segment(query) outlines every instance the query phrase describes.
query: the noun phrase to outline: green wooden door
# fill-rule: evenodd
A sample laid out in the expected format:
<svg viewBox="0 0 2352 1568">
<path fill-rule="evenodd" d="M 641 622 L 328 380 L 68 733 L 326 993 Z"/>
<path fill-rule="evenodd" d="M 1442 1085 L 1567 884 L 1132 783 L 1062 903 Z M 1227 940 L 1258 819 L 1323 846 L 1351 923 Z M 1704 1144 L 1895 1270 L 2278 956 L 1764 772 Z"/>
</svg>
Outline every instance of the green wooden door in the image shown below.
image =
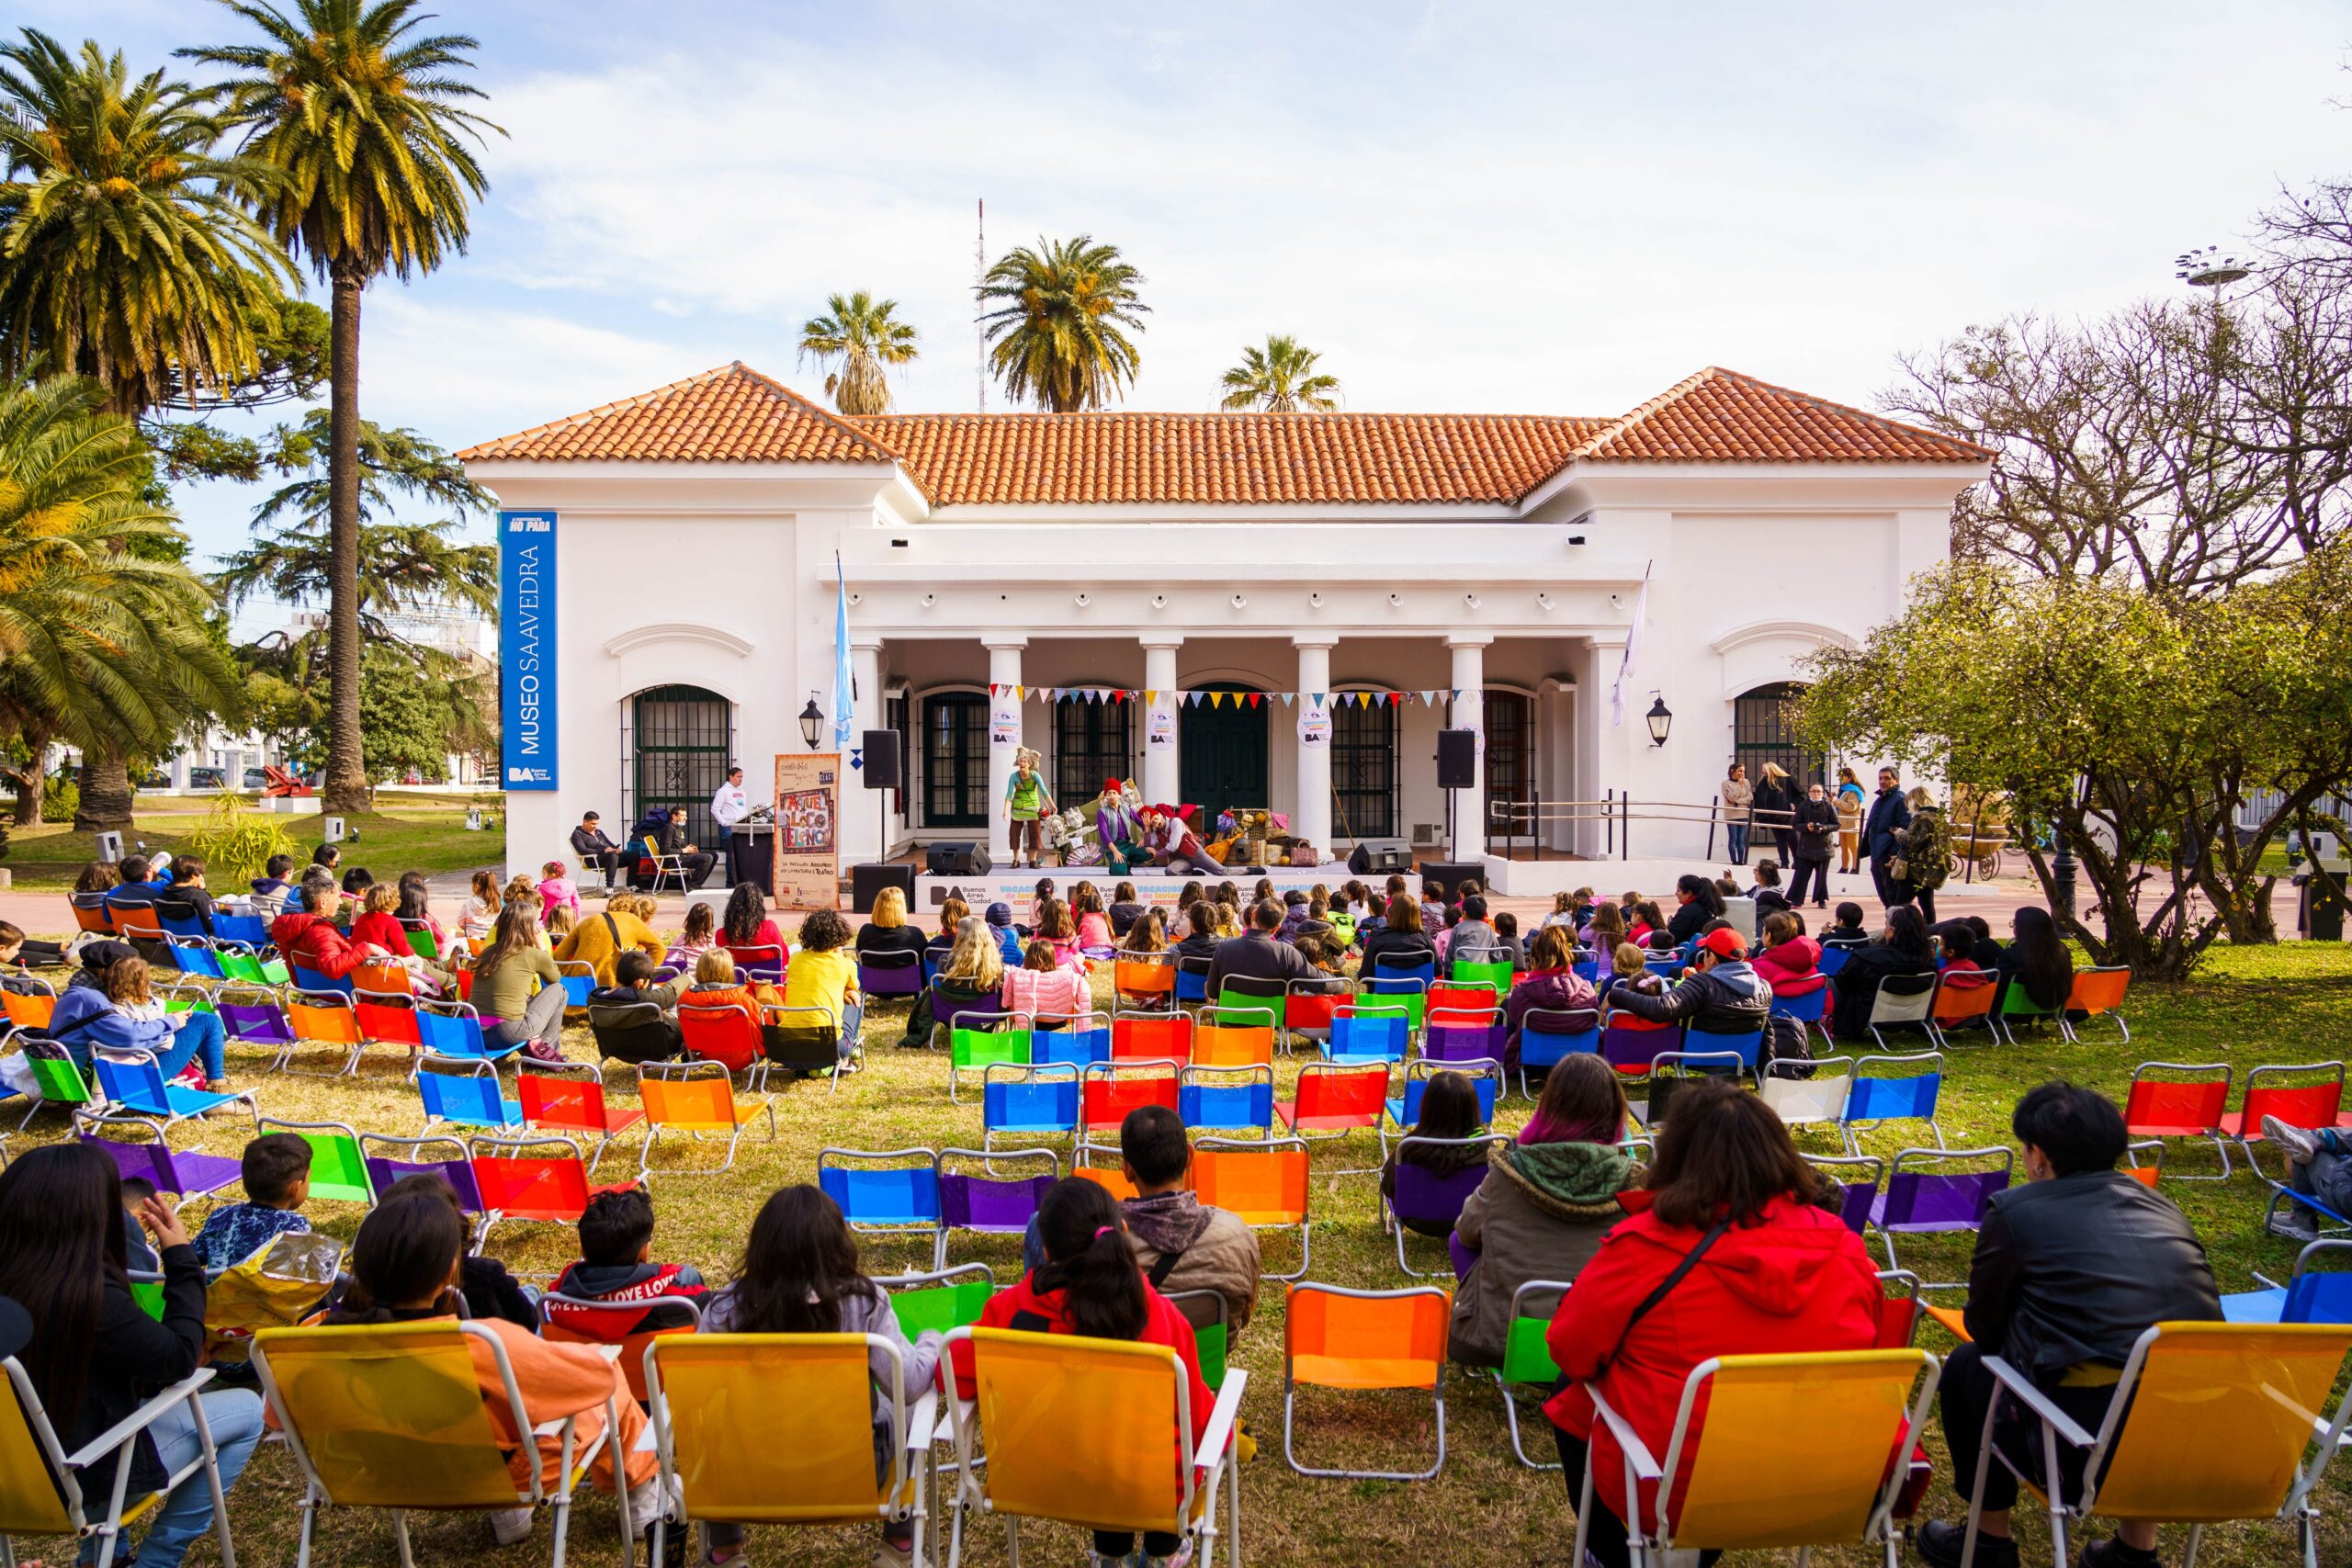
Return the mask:
<svg viewBox="0 0 2352 1568">
<path fill-rule="evenodd" d="M 1203 838 L 1209 838 L 1218 812 L 1231 807 L 1271 807 L 1268 765 L 1268 698 L 1251 706 L 1247 689 L 1222 683 L 1204 689 L 1240 694 L 1238 705 L 1231 697 L 1219 706 L 1206 700 L 1180 711 L 1181 786 L 1183 803 L 1195 803 L 1203 807 Z"/>
</svg>

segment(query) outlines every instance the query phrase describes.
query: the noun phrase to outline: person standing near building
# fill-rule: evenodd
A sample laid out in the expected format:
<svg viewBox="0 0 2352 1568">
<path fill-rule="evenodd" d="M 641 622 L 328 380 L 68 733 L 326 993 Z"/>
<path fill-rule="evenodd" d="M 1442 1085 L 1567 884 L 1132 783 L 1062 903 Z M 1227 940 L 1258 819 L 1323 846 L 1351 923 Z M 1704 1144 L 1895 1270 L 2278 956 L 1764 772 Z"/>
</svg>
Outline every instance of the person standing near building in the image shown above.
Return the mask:
<svg viewBox="0 0 2352 1568">
<path fill-rule="evenodd" d="M 1838 784 L 1835 795 L 1840 873 L 1849 874 L 1859 870 L 1860 860 L 1860 829 L 1864 813 L 1864 793 L 1851 766 L 1840 766 L 1838 772 Z"/>
<path fill-rule="evenodd" d="M 1822 784 L 1816 781 L 1809 785 L 1805 795 L 1793 807 L 1796 842 L 1793 882 L 1788 896 L 1792 907 L 1804 905 L 1808 877 L 1812 882 L 1815 908 L 1826 908 L 1827 872 L 1833 842 L 1839 835 L 1839 818 Z"/>
<path fill-rule="evenodd" d="M 731 885 L 742 880 L 740 869 L 740 851 L 748 847 L 748 842 L 739 846 L 736 826 L 750 816 L 752 807 L 743 786 L 744 771 L 741 765 L 730 765 L 727 771 L 725 781 L 714 794 L 710 807 L 712 817 L 722 833 L 726 834 L 725 850 L 728 882 Z"/>
<path fill-rule="evenodd" d="M 1751 809 L 1754 786 L 1747 779 L 1744 764 L 1735 760 L 1730 763 L 1725 781 L 1721 787 L 1720 795 L 1726 829 L 1729 855 L 1734 863 L 1745 864 L 1747 857 Z"/>
<path fill-rule="evenodd" d="M 1788 773 L 1777 763 L 1768 761 L 1763 764 L 1752 795 L 1753 815 L 1758 828 L 1771 836 L 1777 850 L 1779 863 L 1784 866 L 1793 860 L 1794 834 L 1791 814 L 1794 797 Z"/>
<path fill-rule="evenodd" d="M 1010 822 L 1010 845 L 1015 869 L 1022 867 L 1024 836 L 1030 867 L 1042 864 L 1042 816 L 1055 810 L 1054 801 L 1038 771 L 1039 753 L 1025 748 L 1017 750 L 1014 768 L 1007 781 L 1005 796 Z"/>
<path fill-rule="evenodd" d="M 1903 852 L 1897 831 L 1908 827 L 1911 814 L 1899 783 L 1899 772 L 1888 765 L 1878 770 L 1878 793 L 1870 804 L 1861 834 L 1862 851 L 1869 859 L 1875 890 L 1883 907 L 1891 908 L 1912 900 L 1892 873 L 1891 863 Z"/>
</svg>

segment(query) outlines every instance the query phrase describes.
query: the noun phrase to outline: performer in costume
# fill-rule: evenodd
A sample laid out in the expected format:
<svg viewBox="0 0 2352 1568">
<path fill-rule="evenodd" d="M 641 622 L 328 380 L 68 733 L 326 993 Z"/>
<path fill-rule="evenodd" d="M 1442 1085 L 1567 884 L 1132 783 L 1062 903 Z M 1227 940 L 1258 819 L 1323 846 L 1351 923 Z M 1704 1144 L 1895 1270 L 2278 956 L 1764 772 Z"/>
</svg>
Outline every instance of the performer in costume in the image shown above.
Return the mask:
<svg viewBox="0 0 2352 1568">
<path fill-rule="evenodd" d="M 1055 810 L 1053 798 L 1037 770 L 1039 752 L 1024 747 L 1016 752 L 1015 767 L 1008 779 L 1005 795 L 1010 821 L 1011 848 L 1013 866 L 1020 869 L 1025 833 L 1029 866 L 1041 866 L 1042 840 L 1041 815 Z"/>
</svg>

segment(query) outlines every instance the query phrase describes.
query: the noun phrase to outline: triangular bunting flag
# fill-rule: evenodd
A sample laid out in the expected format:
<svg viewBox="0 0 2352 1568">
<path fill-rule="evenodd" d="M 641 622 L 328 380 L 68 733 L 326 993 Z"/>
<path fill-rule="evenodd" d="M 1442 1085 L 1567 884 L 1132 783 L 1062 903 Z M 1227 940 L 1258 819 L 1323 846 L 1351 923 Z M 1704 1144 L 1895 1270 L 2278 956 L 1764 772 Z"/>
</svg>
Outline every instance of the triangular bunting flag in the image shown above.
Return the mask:
<svg viewBox="0 0 2352 1568">
<path fill-rule="evenodd" d="M 1391 706 L 1400 706 L 1403 699 L 1402 694 L 1392 692 L 1387 695 Z"/>
<path fill-rule="evenodd" d="M 990 696 L 993 697 L 999 694 L 1000 688 L 997 683 L 991 682 L 989 688 Z"/>
<path fill-rule="evenodd" d="M 1026 689 L 1024 685 L 1016 684 L 1013 688 L 1016 701 L 1025 699 Z"/>
<path fill-rule="evenodd" d="M 1434 706 L 1437 694 L 1434 689 L 1423 690 L 1419 694 L 1421 699 L 1425 705 Z"/>
<path fill-rule="evenodd" d="M 1150 689 L 1145 689 L 1143 693 L 1143 700 L 1148 704 L 1156 703 L 1158 694 L 1157 691 Z"/>
<path fill-rule="evenodd" d="M 1283 705 L 1287 708 L 1293 705 L 1295 694 L 1288 692 L 1279 694 Z"/>
<path fill-rule="evenodd" d="M 1260 705 L 1262 700 L 1262 694 L 1255 692 L 1249 694 L 1250 706 L 1254 709 Z"/>
<path fill-rule="evenodd" d="M 1326 701 L 1327 694 L 1317 693 L 1312 694 L 1311 700 L 1315 708 L 1320 709 Z"/>
</svg>

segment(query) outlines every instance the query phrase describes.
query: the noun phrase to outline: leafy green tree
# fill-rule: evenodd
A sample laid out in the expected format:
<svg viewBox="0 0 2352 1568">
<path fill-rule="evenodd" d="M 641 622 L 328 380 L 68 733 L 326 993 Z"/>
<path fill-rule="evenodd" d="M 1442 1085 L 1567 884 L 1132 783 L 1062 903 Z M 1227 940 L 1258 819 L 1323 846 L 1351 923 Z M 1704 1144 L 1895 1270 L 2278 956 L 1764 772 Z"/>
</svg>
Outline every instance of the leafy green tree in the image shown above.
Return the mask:
<svg viewBox="0 0 2352 1568">
<path fill-rule="evenodd" d="M 216 154 L 223 126 L 197 90 L 157 71 L 133 81 L 122 58 L 86 41 L 76 55 L 45 34 L 29 29 L 0 50 L 0 373 L 19 377 L 37 365 L 88 376 L 105 387 L 111 410 L 135 417 L 188 389 L 219 390 L 257 367 L 260 336 L 279 330 L 279 280 L 294 276 L 284 253 L 242 209 L 275 187 L 274 172 L 254 157 Z"/>
<path fill-rule="evenodd" d="M 478 41 L 463 34 L 416 34 L 429 17 L 412 0 L 294 0 L 285 11 L 257 0 L 221 0 L 262 35 L 258 43 L 182 51 L 236 73 L 219 89 L 230 123 L 244 130 L 243 151 L 275 169 L 277 177 L 249 202 L 268 230 L 331 284 L 329 481 L 330 745 L 323 805 L 334 813 L 361 809 L 368 791 L 361 737 L 359 348 L 362 291 L 377 276 L 429 272 L 468 243 L 469 206 L 487 187 L 474 148 L 493 125 L 464 106 L 483 94 L 458 73 L 470 68 Z"/>
<path fill-rule="evenodd" d="M 803 360 L 812 356 L 829 367 L 823 386 L 842 413 L 851 415 L 888 413 L 892 402 L 887 367 L 911 362 L 919 355 L 917 329 L 895 319 L 896 300 L 875 300 L 866 290 L 829 297 L 827 312 L 804 322 L 798 349 Z"/>
<path fill-rule="evenodd" d="M 1262 348 L 1253 345 L 1243 348 L 1241 364 L 1225 372 L 1221 381 L 1224 395 L 1219 406 L 1226 411 L 1257 410 L 1265 412 L 1330 412 L 1337 408 L 1341 387 L 1336 376 L 1315 371 L 1320 353 L 1306 348 L 1288 335 L 1271 334 Z"/>
<path fill-rule="evenodd" d="M 365 762 L 370 780 L 379 780 L 413 767 L 428 782 L 439 782 L 445 775 L 447 755 L 450 749 L 447 709 L 417 680 L 414 666 L 389 649 L 371 646 L 365 654 L 363 675 L 363 733 L 365 737 Z"/>
<path fill-rule="evenodd" d="M 1113 247 L 1081 235 L 1069 242 L 1040 241 L 1037 248 L 1017 247 L 989 267 L 977 291 L 983 311 L 991 367 L 1014 402 L 1030 400 L 1057 412 L 1101 408 L 1111 402 L 1139 370 L 1140 353 L 1126 333 L 1143 331 L 1142 315 L 1148 312 L 1136 290 L 1147 279 Z"/>
<path fill-rule="evenodd" d="M 2352 685 L 2342 678 L 2352 653 L 2352 544 L 2339 544 L 2222 596 L 2183 597 L 2111 578 L 2040 578 L 1981 563 L 1957 562 L 1916 579 L 1910 606 L 1856 649 L 1831 649 L 1814 657 L 1799 720 L 1810 747 L 1894 757 L 1977 792 L 2006 792 L 2035 874 L 2055 901 L 2050 854 L 2038 842 L 2043 829 L 2065 831 L 2097 905 L 2064 925 L 2097 960 L 2160 979 L 2184 976 L 2213 940 L 2274 941 L 2269 904 L 2275 879 L 2261 869 L 2263 852 L 2324 796 L 2352 787 Z"/>
</svg>

